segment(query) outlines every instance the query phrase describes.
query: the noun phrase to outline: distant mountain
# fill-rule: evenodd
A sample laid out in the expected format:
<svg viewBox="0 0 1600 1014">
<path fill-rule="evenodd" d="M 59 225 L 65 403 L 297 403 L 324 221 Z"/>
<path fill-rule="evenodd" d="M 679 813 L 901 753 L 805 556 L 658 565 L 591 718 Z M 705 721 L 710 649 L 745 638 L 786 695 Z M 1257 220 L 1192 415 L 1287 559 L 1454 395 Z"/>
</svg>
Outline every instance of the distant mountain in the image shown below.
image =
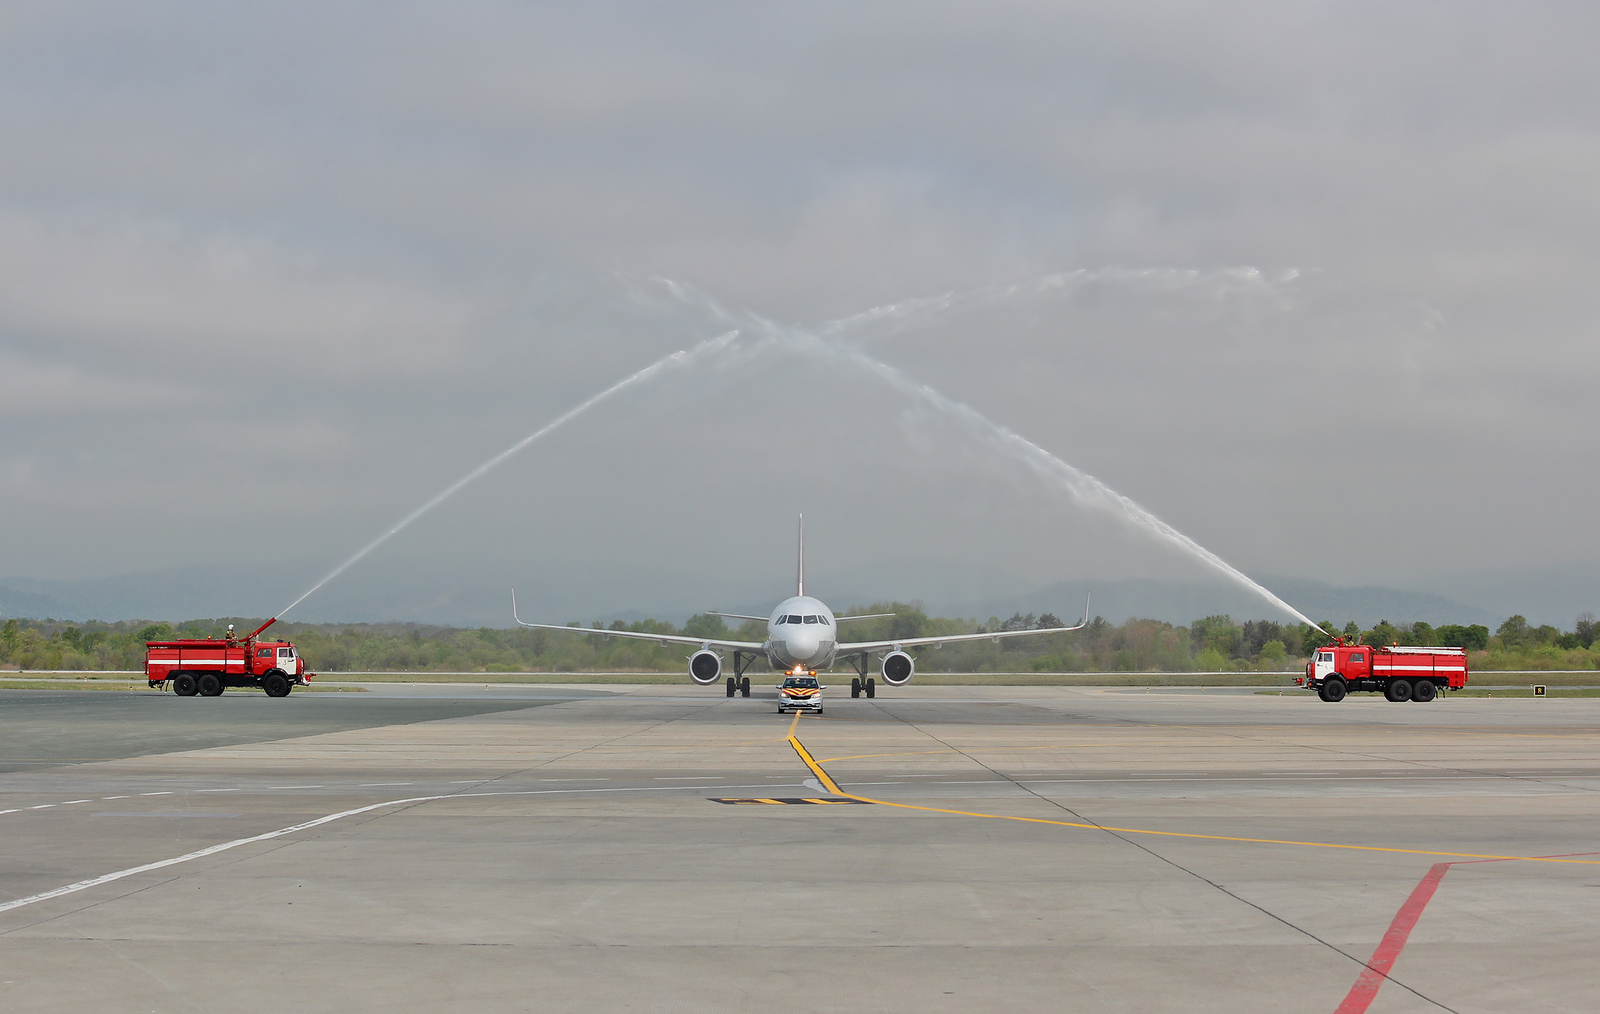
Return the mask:
<svg viewBox="0 0 1600 1014">
<path fill-rule="evenodd" d="M 872 564 L 810 575 L 807 588 L 838 609 L 884 601 L 921 601 L 929 614 L 976 618 L 1050 612 L 1068 622 L 1082 614 L 1085 593 L 1093 592 L 1092 613 L 1119 623 L 1137 615 L 1182 624 L 1210 614 L 1227 614 L 1236 619 L 1290 619 L 1257 595 L 1239 586 L 1219 582 L 1187 583 L 1143 579 L 1063 581 L 1023 592 L 1024 582 L 997 569 L 915 561 Z M 294 561 L 179 568 L 88 580 L 0 579 L 0 615 L 70 620 L 175 619 L 226 616 L 268 616 L 294 598 L 324 572 L 325 562 Z M 517 575 L 523 615 L 558 622 L 654 617 L 677 622 L 706 609 L 764 614 L 792 588 L 792 575 L 643 571 L 615 563 L 605 569 L 573 566 Z M 1555 623 L 1569 629 L 1577 613 L 1600 604 L 1600 583 L 1586 570 L 1560 574 L 1457 582 L 1460 597 L 1375 586 L 1341 587 L 1296 578 L 1264 578 L 1264 585 L 1315 620 L 1370 625 L 1378 621 L 1497 624 L 1515 610 L 1536 623 Z M 416 567 L 374 561 L 332 583 L 296 610 L 293 618 L 311 622 L 393 621 L 500 627 L 508 626 L 511 577 L 440 566 Z"/>
<path fill-rule="evenodd" d="M 1501 619 L 1514 613 L 1522 614 L 1535 624 L 1552 624 L 1569 631 L 1580 613 L 1600 613 L 1600 563 L 1576 564 L 1560 566 L 1508 569 L 1455 574 L 1426 583 L 1443 592 L 1478 603 Z"/>
<path fill-rule="evenodd" d="M 1085 596 L 1092 591 L 1091 613 L 1120 624 L 1130 617 L 1152 618 L 1183 625 L 1207 615 L 1228 614 L 1236 620 L 1269 619 L 1282 622 L 1293 619 L 1258 595 L 1237 585 L 1166 582 L 1144 578 L 1114 581 L 1064 581 L 1021 594 L 928 601 L 929 612 L 979 618 L 1050 612 L 1068 623 L 1083 613 Z M 1394 622 L 1465 623 L 1498 624 L 1504 617 L 1430 592 L 1414 592 L 1382 587 L 1338 587 L 1299 579 L 1277 578 L 1263 581 L 1274 593 L 1316 621 L 1331 620 L 1341 626 L 1352 619 L 1366 627 L 1386 618 Z"/>
</svg>

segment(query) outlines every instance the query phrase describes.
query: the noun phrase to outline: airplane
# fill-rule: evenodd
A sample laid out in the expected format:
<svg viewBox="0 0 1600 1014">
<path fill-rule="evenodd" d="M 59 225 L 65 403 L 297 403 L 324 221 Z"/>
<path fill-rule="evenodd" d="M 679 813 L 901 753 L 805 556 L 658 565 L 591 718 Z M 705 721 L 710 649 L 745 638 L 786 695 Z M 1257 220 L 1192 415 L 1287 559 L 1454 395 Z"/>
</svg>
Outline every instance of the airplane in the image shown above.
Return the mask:
<svg viewBox="0 0 1600 1014">
<path fill-rule="evenodd" d="M 764 658 L 773 670 L 782 670 L 785 676 L 816 675 L 816 670 L 847 662 L 857 671 L 851 685 L 851 697 L 876 698 L 876 679 L 866 675 L 872 654 L 884 651 L 879 670 L 886 683 L 897 688 L 910 682 L 915 672 L 914 660 L 904 649 L 988 638 L 997 642 L 1002 638 L 1079 630 L 1088 624 L 1089 599 L 1082 621 L 1075 626 L 850 642 L 841 641 L 837 632 L 840 623 L 889 617 L 895 614 L 837 616 L 819 599 L 805 595 L 804 526 L 800 516 L 796 594 L 780 602 L 768 617 L 709 611 L 705 615 L 767 622 L 767 638 L 763 643 L 621 630 L 603 630 L 522 621 L 517 612 L 515 589 L 512 593 L 513 619 L 523 627 L 592 634 L 695 646 L 697 650 L 688 658 L 688 672 L 694 683 L 710 686 L 723 677 L 723 652 L 732 652 L 734 673 L 726 678 L 726 695 L 750 697 L 751 683 L 745 669 Z"/>
</svg>

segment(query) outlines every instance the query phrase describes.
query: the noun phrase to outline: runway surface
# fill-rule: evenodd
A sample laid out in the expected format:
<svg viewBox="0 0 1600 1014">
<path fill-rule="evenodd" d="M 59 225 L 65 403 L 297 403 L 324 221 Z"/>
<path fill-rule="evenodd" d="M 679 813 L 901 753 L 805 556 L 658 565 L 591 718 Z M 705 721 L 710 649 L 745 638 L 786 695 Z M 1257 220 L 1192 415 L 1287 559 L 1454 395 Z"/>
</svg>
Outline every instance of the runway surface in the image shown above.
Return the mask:
<svg viewBox="0 0 1600 1014">
<path fill-rule="evenodd" d="M 155 693 L 0 691 L 0 1008 L 9 1011 L 1056 1011 L 1567 1012 L 1600 1010 L 1593 956 L 1600 920 L 1600 699 L 1460 699 L 1398 706 L 1370 696 L 1328 706 L 1308 696 L 1049 688 L 905 687 L 866 701 L 831 692 L 825 716 L 777 716 L 771 690 L 729 700 L 718 688 L 390 685 L 367 693 L 182 699 Z"/>
</svg>

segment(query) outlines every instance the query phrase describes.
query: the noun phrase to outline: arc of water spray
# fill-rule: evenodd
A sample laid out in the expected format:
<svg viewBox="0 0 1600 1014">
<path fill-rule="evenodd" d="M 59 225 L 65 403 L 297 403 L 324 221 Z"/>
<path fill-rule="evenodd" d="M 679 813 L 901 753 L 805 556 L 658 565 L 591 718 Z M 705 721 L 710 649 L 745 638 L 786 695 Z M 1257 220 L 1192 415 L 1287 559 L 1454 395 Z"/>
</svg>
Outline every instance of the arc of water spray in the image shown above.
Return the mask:
<svg viewBox="0 0 1600 1014">
<path fill-rule="evenodd" d="M 858 350 L 840 345 L 797 327 L 784 327 L 748 311 L 735 313 L 707 295 L 667 279 L 661 280 L 675 296 L 726 321 L 752 324 L 767 332 L 769 339 L 795 347 L 807 354 L 818 352 L 867 371 L 897 391 L 959 420 L 997 449 L 1029 467 L 1044 480 L 1063 489 L 1077 501 L 1120 517 L 1189 553 L 1293 617 L 1331 637 L 1324 628 L 1235 567 L 1126 496 L 966 404 L 953 399 Z M 873 309 L 844 319 L 844 323 L 898 318 L 897 306 L 915 311 L 936 313 L 954 306 L 957 300 L 948 295 L 923 301 L 912 301 Z M 986 291 L 997 297 L 1059 284 L 1078 273 L 1047 278 L 1030 286 L 1010 286 Z M 840 322 L 832 322 L 826 329 L 836 331 Z"/>
<path fill-rule="evenodd" d="M 898 370 L 852 349 L 845 349 L 808 335 L 795 335 L 794 341 L 803 342 L 824 354 L 843 359 L 872 373 L 891 387 L 960 420 L 1006 454 L 1030 467 L 1038 476 L 1068 492 L 1075 500 L 1110 512 L 1183 549 L 1292 616 L 1327 635 L 1327 631 L 1265 587 L 1125 495 L 1118 493 L 1099 479 L 1075 467 L 1007 427 L 993 421 L 970 406 L 946 396 L 931 386 L 914 381 Z"/>
<path fill-rule="evenodd" d="M 519 452 L 606 400 L 671 368 L 679 368 L 699 358 L 728 346 L 739 334 L 739 330 L 732 330 L 687 349 L 675 352 L 645 367 L 595 395 L 482 463 L 401 519 L 340 564 L 276 615 L 280 618 L 384 543 L 471 483 L 480 478 Z"/>
</svg>

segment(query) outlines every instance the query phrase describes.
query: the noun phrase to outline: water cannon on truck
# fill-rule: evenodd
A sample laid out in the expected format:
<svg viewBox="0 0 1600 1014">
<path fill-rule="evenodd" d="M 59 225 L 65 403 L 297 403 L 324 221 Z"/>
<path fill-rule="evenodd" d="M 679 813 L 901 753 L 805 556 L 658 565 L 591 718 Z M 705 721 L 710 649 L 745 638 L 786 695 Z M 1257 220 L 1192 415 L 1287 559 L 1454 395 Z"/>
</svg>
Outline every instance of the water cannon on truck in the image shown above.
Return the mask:
<svg viewBox="0 0 1600 1014">
<path fill-rule="evenodd" d="M 149 688 L 160 689 L 170 687 L 178 696 L 220 696 L 227 687 L 260 687 L 269 697 L 287 697 L 295 685 L 304 686 L 314 677 L 291 641 L 263 641 L 258 636 L 277 620 L 274 616 L 243 638 L 235 638 L 233 624 L 229 626 L 225 637 L 148 641 L 145 668 Z"/>
<path fill-rule="evenodd" d="M 1350 692 L 1380 692 L 1392 703 L 1415 701 L 1425 703 L 1434 700 L 1440 691 L 1462 689 L 1468 682 L 1468 660 L 1465 648 L 1449 647 L 1374 646 L 1348 643 L 1341 637 L 1335 642 L 1318 649 L 1307 664 L 1305 676 L 1296 678 L 1296 683 L 1317 691 L 1321 701 L 1338 703 Z"/>
</svg>

